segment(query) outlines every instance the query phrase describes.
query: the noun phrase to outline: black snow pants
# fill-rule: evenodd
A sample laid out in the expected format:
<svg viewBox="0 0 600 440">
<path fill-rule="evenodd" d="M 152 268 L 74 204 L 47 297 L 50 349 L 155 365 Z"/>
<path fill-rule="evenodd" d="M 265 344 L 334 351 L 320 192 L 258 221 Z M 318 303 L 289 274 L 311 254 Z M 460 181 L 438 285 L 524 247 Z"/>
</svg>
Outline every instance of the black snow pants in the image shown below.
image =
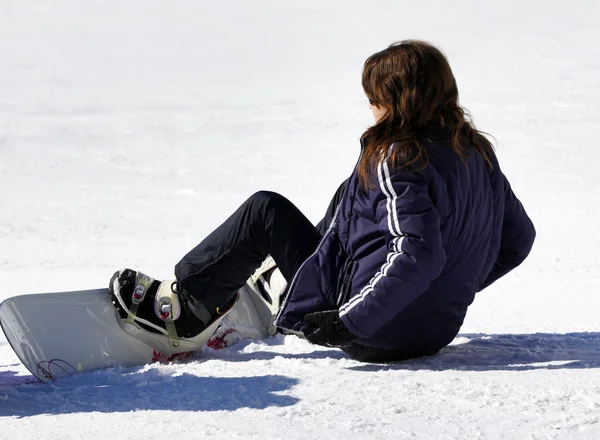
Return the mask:
<svg viewBox="0 0 600 440">
<path fill-rule="evenodd" d="M 270 254 L 273 258 L 282 274 L 289 283 L 300 266 L 315 250 L 327 225 L 332 221 L 335 204 L 332 200 L 333 208 L 328 209 L 326 216 L 316 227 L 286 198 L 274 192 L 260 191 L 251 196 L 222 224 L 186 255 L 175 267 L 175 275 L 181 289 L 203 303 L 214 304 L 221 307 L 230 302 L 241 287 Z"/>
<path fill-rule="evenodd" d="M 347 182 L 344 180 L 334 195 L 322 220 L 315 227 L 288 199 L 274 192 L 262 191 L 256 193 L 247 200 L 222 224 L 187 254 L 183 258 L 175 267 L 175 275 L 181 289 L 211 309 L 224 306 L 232 301 L 237 292 L 268 256 L 272 256 L 285 279 L 290 283 L 295 273 L 303 262 L 314 252 L 322 236 L 329 227 Z M 371 347 L 356 343 L 351 343 L 341 349 L 355 359 L 370 362 L 381 362 L 398 360 L 414 357 L 409 353 L 402 353 L 386 349 Z"/>
</svg>

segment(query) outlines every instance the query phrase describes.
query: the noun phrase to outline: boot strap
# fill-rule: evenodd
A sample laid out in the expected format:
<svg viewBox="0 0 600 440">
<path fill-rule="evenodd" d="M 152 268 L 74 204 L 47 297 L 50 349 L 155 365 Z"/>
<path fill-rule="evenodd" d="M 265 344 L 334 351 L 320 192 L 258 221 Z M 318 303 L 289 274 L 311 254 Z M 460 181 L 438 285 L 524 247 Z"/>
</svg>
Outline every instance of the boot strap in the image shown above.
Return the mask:
<svg viewBox="0 0 600 440">
<path fill-rule="evenodd" d="M 167 281 L 162 281 L 156 294 L 154 306 L 156 315 L 164 322 L 171 345 L 175 347 L 179 347 L 179 340 L 174 321 L 180 316 L 181 310 L 179 296 L 174 288 L 174 283 Z"/>
<path fill-rule="evenodd" d="M 135 286 L 133 290 L 132 296 L 132 300 L 131 305 L 128 311 L 128 316 L 126 320 L 127 323 L 133 323 L 136 316 L 139 305 L 143 300 L 149 288 L 155 280 L 151 277 L 146 275 L 138 271 L 136 274 Z"/>
</svg>

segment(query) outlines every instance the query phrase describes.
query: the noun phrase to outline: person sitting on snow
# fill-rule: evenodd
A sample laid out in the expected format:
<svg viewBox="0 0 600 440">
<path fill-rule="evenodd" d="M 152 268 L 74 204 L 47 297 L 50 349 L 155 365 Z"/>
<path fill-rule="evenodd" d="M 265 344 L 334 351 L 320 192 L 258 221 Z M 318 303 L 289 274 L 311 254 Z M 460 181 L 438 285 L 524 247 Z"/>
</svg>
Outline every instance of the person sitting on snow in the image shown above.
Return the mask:
<svg viewBox="0 0 600 440">
<path fill-rule="evenodd" d="M 534 242 L 535 229 L 500 167 L 490 142 L 472 125 L 459 104 L 457 84 L 447 60 L 440 50 L 425 42 L 408 40 L 396 43 L 369 57 L 364 64 L 362 84 L 376 123 L 362 135 L 359 159 L 349 178 L 339 187 L 322 221 L 316 227 L 288 200 L 275 192 L 261 191 L 253 195 L 220 226 L 193 249 L 175 266 L 176 281 L 166 286 L 177 295 L 179 309 L 174 317 L 168 300 L 157 299 L 160 283 L 131 269 L 118 271 L 111 281 L 111 294 L 122 317 L 176 337 L 188 337 L 214 330 L 213 324 L 235 304 L 237 292 L 270 254 L 288 284 L 274 324 L 282 331 L 303 336 L 315 344 L 339 347 L 355 359 L 366 361 L 393 361 L 434 354 L 454 339 L 476 294 L 516 267 L 528 256 Z"/>
</svg>

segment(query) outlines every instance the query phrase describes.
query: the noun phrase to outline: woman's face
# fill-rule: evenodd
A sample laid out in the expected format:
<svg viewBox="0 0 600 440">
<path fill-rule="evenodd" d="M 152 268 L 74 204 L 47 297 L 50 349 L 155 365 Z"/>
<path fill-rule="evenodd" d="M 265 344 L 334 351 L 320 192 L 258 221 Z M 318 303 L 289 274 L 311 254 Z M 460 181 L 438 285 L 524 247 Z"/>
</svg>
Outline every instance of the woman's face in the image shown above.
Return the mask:
<svg viewBox="0 0 600 440">
<path fill-rule="evenodd" d="M 382 107 L 372 103 L 370 103 L 369 106 L 373 114 L 374 120 L 375 118 L 375 123 L 378 123 L 385 114 L 385 109 Z"/>
</svg>

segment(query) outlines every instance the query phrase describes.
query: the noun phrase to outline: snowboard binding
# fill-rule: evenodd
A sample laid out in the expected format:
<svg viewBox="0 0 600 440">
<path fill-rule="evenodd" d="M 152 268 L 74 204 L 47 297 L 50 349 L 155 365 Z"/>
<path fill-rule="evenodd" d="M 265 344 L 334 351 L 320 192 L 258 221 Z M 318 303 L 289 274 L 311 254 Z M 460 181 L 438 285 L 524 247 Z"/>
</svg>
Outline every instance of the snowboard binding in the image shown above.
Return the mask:
<svg viewBox="0 0 600 440">
<path fill-rule="evenodd" d="M 129 333 L 139 338 L 164 354 L 171 354 L 197 349 L 205 343 L 217 327 L 220 321 L 233 306 L 237 300 L 237 295 L 226 305 L 211 312 L 199 302 L 184 291 L 180 291 L 177 281 L 158 281 L 149 276 L 131 269 L 124 269 L 114 273 L 109 285 L 110 296 L 119 316 L 122 327 Z"/>
</svg>

